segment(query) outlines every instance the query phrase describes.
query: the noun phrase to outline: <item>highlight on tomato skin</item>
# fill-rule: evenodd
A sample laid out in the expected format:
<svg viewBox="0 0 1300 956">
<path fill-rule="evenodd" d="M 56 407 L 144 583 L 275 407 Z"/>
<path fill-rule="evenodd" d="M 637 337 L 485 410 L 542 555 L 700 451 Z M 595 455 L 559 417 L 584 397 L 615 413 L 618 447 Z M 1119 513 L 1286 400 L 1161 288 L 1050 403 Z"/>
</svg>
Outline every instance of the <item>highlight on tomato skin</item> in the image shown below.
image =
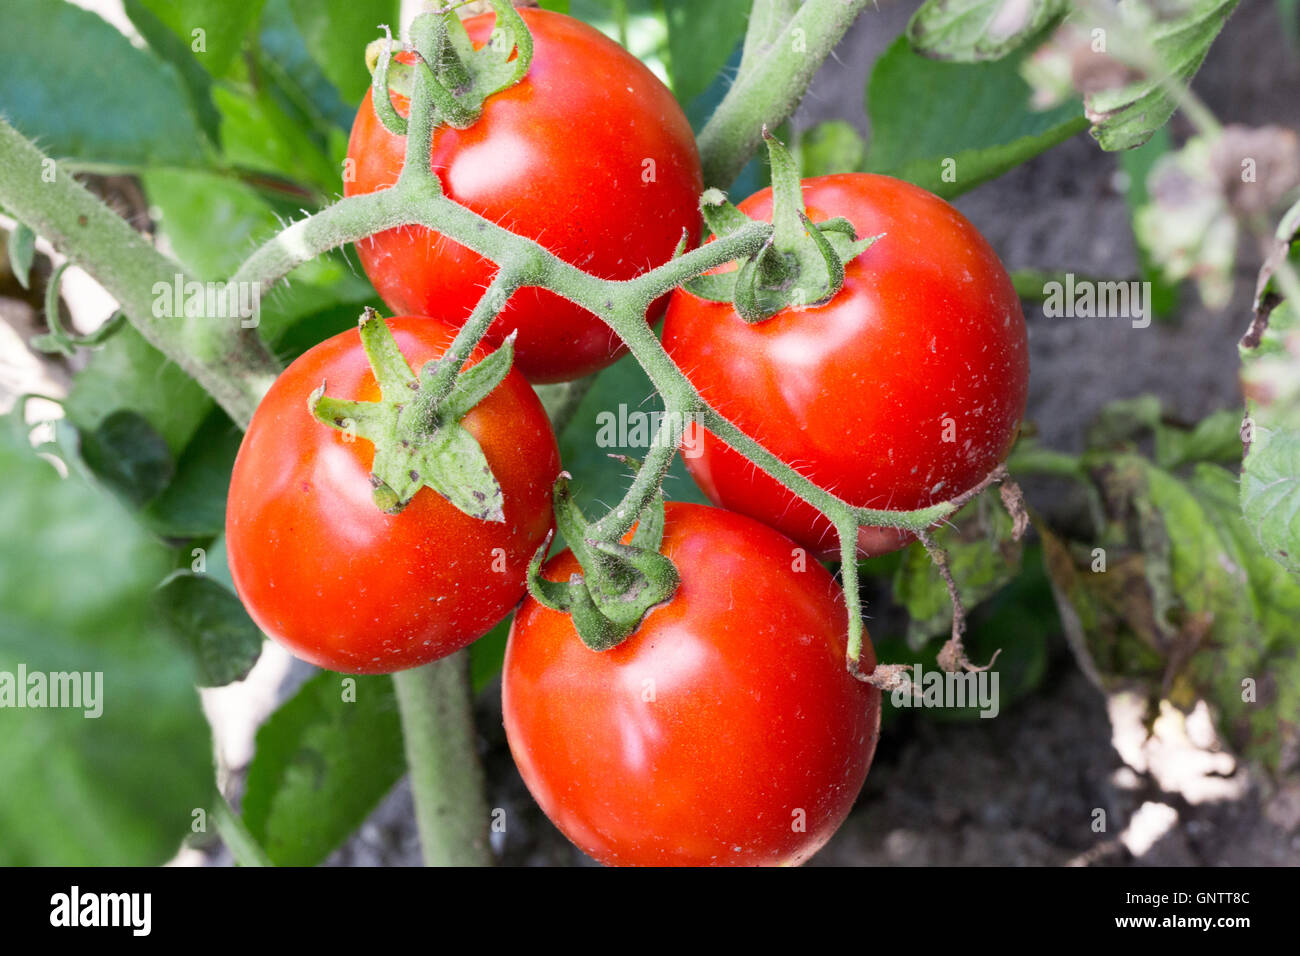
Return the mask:
<svg viewBox="0 0 1300 956">
<path fill-rule="evenodd" d="M 803 194 L 812 221 L 845 216 L 859 235 L 881 237 L 847 265 L 844 287 L 826 304 L 784 311 L 752 325 L 743 321 L 729 304 L 705 301 L 682 289 L 673 294 L 663 328 L 664 347 L 709 403 L 802 474 L 857 506 L 908 511 L 953 498 L 982 481 L 1009 453 L 1023 420 L 1028 388 L 1028 340 L 1019 298 L 998 256 L 970 222 L 948 203 L 919 187 L 887 176 L 853 173 L 804 179 Z M 685 464 L 700 488 L 715 504 L 763 520 L 825 558 L 838 558 L 838 538 L 830 521 L 702 427 L 692 424 Z M 863 558 L 898 549 L 913 537 L 891 528 L 863 527 L 857 544 Z M 757 219 L 771 218 L 772 193 L 764 189 L 740 203 L 738 209 Z"/>
<path fill-rule="evenodd" d="M 432 166 L 449 198 L 516 233 L 537 240 L 557 256 L 603 279 L 629 279 L 669 260 L 684 233 L 693 247 L 700 230 L 699 197 L 704 187 L 698 151 L 690 124 L 670 90 L 637 58 L 590 25 L 554 12 L 526 8 L 518 10 L 533 37 L 533 57 L 527 75 L 517 84 L 487 98 L 481 116 L 468 129 L 437 128 L 432 146 Z M 377 234 L 356 244 L 364 269 L 384 301 L 395 313 L 468 315 L 497 268 L 468 248 L 421 227 L 406 227 Z M 534 287 L 517 291 L 489 333 L 493 343 L 517 329 L 516 363 L 533 383 L 569 381 L 603 369 L 626 351 L 602 320 L 561 296 Z M 349 139 L 348 158 L 355 175 L 344 182 L 345 196 L 369 193 L 394 185 L 403 165 L 406 140 L 383 127 L 368 96 L 361 102 Z M 467 19 L 464 26 L 477 46 L 487 43 L 496 19 L 489 13 Z M 666 308 L 667 295 L 652 305 L 648 317 L 657 320 Z M 402 116 L 410 111 L 407 99 L 394 93 L 393 103 Z"/>
<path fill-rule="evenodd" d="M 303 354 L 280 375 L 258 407 L 242 442 L 232 473 L 226 520 L 226 542 L 232 578 L 240 598 L 258 626 L 296 656 L 327 669 L 351 673 L 391 673 L 440 659 L 470 644 L 497 624 L 524 596 L 527 563 L 553 527 L 549 492 L 559 469 L 559 453 L 547 414 L 525 378 L 514 370 L 460 421 L 480 445 L 504 496 L 504 522 L 487 522 L 464 514 L 430 487 L 421 488 L 399 514 L 386 514 L 374 503 L 370 473 L 375 446 L 317 421 L 308 410 L 308 396 L 325 381 L 332 395 L 369 402 L 379 398 L 379 389 L 356 329 L 332 337 Z M 457 331 L 449 322 L 430 316 L 407 316 L 386 320 L 394 339 L 413 371 L 443 354 Z M 481 346 L 472 353 L 471 364 L 482 360 L 488 352 Z"/>
<path fill-rule="evenodd" d="M 803 863 L 828 841 L 850 811 L 870 766 L 879 731 L 881 691 L 850 676 L 845 665 L 847 619 L 842 590 L 827 571 L 785 536 L 747 517 L 707 506 L 668 503 L 663 551 L 676 565 L 683 581 L 671 601 L 652 610 L 634 634 L 612 650 L 596 653 L 582 644 L 569 617 L 526 598 L 511 628 L 503 672 L 503 712 L 509 746 L 526 785 L 549 818 L 583 851 L 603 863 L 618 865 L 791 865 Z M 565 580 L 578 566 L 567 550 L 548 562 L 543 574 L 551 580 Z M 876 665 L 868 639 L 861 660 L 866 672 Z"/>
</svg>

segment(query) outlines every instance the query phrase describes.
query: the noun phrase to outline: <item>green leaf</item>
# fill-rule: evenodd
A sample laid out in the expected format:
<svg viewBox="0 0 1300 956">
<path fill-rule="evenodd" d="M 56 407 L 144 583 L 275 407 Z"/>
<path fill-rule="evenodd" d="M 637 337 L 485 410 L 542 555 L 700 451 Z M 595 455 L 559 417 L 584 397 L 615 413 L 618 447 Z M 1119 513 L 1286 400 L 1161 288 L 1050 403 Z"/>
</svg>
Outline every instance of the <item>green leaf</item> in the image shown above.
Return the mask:
<svg viewBox="0 0 1300 956">
<path fill-rule="evenodd" d="M 668 29 L 669 58 L 673 90 L 679 101 L 688 104 L 702 94 L 729 60 L 745 33 L 750 0 L 712 0 L 706 4 L 695 0 L 663 0 Z"/>
<path fill-rule="evenodd" d="M 367 43 L 380 35 L 379 25 L 386 24 L 396 29 L 400 21 L 398 0 L 291 0 L 290 6 L 307 48 L 319 66 L 347 103 L 356 105 L 369 90 L 371 79 L 364 62 L 364 49 Z"/>
<path fill-rule="evenodd" d="M 163 583 L 155 594 L 155 602 L 160 618 L 175 640 L 194 656 L 199 686 L 218 687 L 244 679 L 256 663 L 262 650 L 263 637 L 234 593 L 207 576 L 180 571 Z"/>
<path fill-rule="evenodd" d="M 1240 460 L 1242 451 L 1241 412 L 1223 409 L 1215 412 L 1188 429 L 1161 424 L 1155 431 L 1155 461 L 1163 469 L 1172 470 L 1193 462 L 1211 462 L 1234 463 Z"/>
<path fill-rule="evenodd" d="M 17 223 L 14 229 L 7 237 L 6 243 L 11 271 L 23 289 L 30 289 L 30 271 L 35 257 L 35 234 L 30 228 L 21 223 Z"/>
<path fill-rule="evenodd" d="M 293 18 L 289 0 L 267 0 L 260 26 L 258 64 L 263 74 L 274 79 L 277 89 L 318 126 L 332 125 L 343 131 L 350 130 L 356 110 L 349 106 L 313 59 Z"/>
<path fill-rule="evenodd" d="M 913 52 L 901 36 L 877 61 L 867 87 L 867 104 L 872 133 L 866 169 L 906 179 L 948 199 L 1002 174 L 1088 127 L 1077 103 L 1068 103 L 1040 113 L 1029 108 L 1030 89 L 1018 71 L 1018 56 L 980 65 L 933 61 Z"/>
<path fill-rule="evenodd" d="M 240 0 L 233 2 L 218 0 L 138 0 L 177 36 L 212 76 L 224 76 L 242 46 L 245 36 L 257 19 L 264 0 Z"/>
<path fill-rule="evenodd" d="M 356 829 L 406 771 L 398 709 L 389 677 L 342 675 L 325 671 L 305 683 L 295 696 L 280 707 L 257 734 L 255 755 L 248 772 L 242 815 L 251 833 L 279 866 L 313 866 L 321 862 Z"/>
<path fill-rule="evenodd" d="M 259 241 L 268 239 L 281 227 L 275 211 L 255 188 L 227 175 L 197 170 L 148 170 L 141 179 L 151 206 L 157 208 L 159 230 L 173 249 L 177 258 L 198 277 L 215 280 L 228 278 Z"/>
<path fill-rule="evenodd" d="M 109 414 L 94 429 L 81 432 L 81 456 L 88 467 L 104 484 L 122 496 L 134 507 L 139 507 L 158 496 L 170 481 L 174 472 L 174 462 L 166 441 L 142 415 L 130 410 L 120 409 Z"/>
<path fill-rule="evenodd" d="M 1112 38 L 1116 44 L 1143 43 L 1153 50 L 1156 61 L 1164 66 L 1170 82 L 1187 84 L 1198 70 L 1214 40 L 1237 5 L 1238 0 L 1187 0 L 1179 4 L 1160 4 L 1160 11 L 1172 11 L 1160 17 L 1146 4 L 1127 4 L 1122 7 L 1122 35 Z M 1110 151 L 1129 149 L 1142 145 L 1169 119 L 1178 104 L 1156 74 L 1118 88 L 1091 93 L 1085 99 L 1086 114 L 1093 125 L 1092 133 L 1103 149 Z"/>
<path fill-rule="evenodd" d="M 1106 687 L 1135 687 L 1154 700 L 1163 698 L 1186 710 L 1205 698 L 1214 706 L 1220 727 L 1238 750 L 1277 772 L 1300 743 L 1300 646 L 1294 624 L 1300 617 L 1300 581 L 1267 557 L 1240 514 L 1236 476 L 1215 464 L 1200 463 L 1185 480 L 1153 465 L 1134 453 L 1093 458 L 1091 471 L 1104 484 L 1110 521 L 1096 541 L 1066 541 L 1040 527 L 1067 630 L 1084 663 Z"/>
<path fill-rule="evenodd" d="M 801 133 L 794 150 L 795 160 L 804 178 L 857 171 L 863 168 L 866 152 L 865 141 L 851 123 L 841 120 L 830 120 L 818 124 Z"/>
<path fill-rule="evenodd" d="M 326 195 L 336 193 L 340 187 L 341 172 L 323 146 L 314 136 L 315 131 L 306 128 L 286 112 L 266 88 L 252 94 L 223 86 L 214 88 L 214 101 L 222 118 L 221 134 L 227 160 L 234 166 L 293 179 Z"/>
<path fill-rule="evenodd" d="M 82 433 L 93 431 L 113 412 L 124 409 L 137 412 L 161 435 L 173 455 L 179 455 L 212 406 L 212 401 L 197 383 L 145 341 L 135 328 L 127 326 L 94 353 L 88 366 L 77 375 L 65 404 L 68 420 Z"/>
<path fill-rule="evenodd" d="M 1089 450 L 1114 448 L 1129 443 L 1139 436 L 1156 428 L 1163 413 L 1163 406 L 1158 396 L 1147 394 L 1132 398 L 1115 400 L 1104 406 L 1089 425 L 1086 432 L 1086 445 Z"/>
<path fill-rule="evenodd" d="M 937 59 L 961 62 L 974 62 L 1000 59 L 1027 42 L 1039 37 L 1067 11 L 1066 0 L 928 0 L 910 19 L 906 35 L 913 48 L 919 53 Z"/>
<path fill-rule="evenodd" d="M 0 31 L 0 61 L 5 67 L 0 83 L 0 98 L 6 118 L 27 136 L 38 141 L 47 154 L 66 158 L 78 165 L 104 168 L 161 165 L 193 166 L 205 163 L 201 133 L 185 88 L 175 68 L 148 51 L 137 49 L 116 29 L 96 15 L 63 0 L 26 0 L 6 7 L 4 29 Z"/>
<path fill-rule="evenodd" d="M 1243 514 L 1262 548 L 1282 566 L 1295 573 L 1300 573 L 1300 434 L 1257 427 L 1255 431 L 1255 439 L 1245 460 L 1241 481 L 1240 501 Z"/>
<path fill-rule="evenodd" d="M 145 0 L 125 0 L 124 9 L 132 23 L 156 54 L 175 68 L 183 83 L 191 108 L 202 131 L 213 146 L 220 147 L 220 118 L 212 101 L 211 91 L 212 77 L 197 60 L 188 43 L 184 42 L 145 5 Z"/>
<path fill-rule="evenodd" d="M 6 675 L 73 672 L 102 675 L 98 706 L 35 709 L 6 706 L 1 710 L 0 761 L 5 782 L 0 788 L 0 866 L 158 865 L 172 857 L 189 831 L 195 811 L 206 807 L 212 791 L 211 738 L 194 688 L 192 661 L 149 623 L 149 593 L 168 568 L 167 552 L 142 532 L 116 502 L 82 480 L 76 468 L 65 480 L 27 445 L 23 431 L 12 418 L 0 422 L 0 470 L 6 489 L 0 501 L 0 700 Z"/>
<path fill-rule="evenodd" d="M 166 538 L 196 538 L 219 534 L 225 527 L 225 505 L 233 462 L 242 438 L 242 432 L 220 408 L 212 408 L 176 462 L 174 477 L 164 490 L 146 506 L 142 513 L 143 520 L 154 533 Z"/>
</svg>

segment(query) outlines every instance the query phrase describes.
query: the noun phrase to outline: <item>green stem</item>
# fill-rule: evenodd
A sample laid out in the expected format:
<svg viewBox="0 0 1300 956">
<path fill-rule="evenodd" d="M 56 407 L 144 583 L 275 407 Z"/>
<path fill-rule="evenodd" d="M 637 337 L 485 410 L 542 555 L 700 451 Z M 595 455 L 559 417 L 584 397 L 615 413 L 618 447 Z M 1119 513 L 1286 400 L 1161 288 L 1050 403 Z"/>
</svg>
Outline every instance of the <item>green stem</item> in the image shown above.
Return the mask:
<svg viewBox="0 0 1300 956">
<path fill-rule="evenodd" d="M 211 810 L 217 831 L 234 858 L 236 865 L 245 866 L 270 867 L 275 865 L 271 858 L 254 838 L 224 796 L 218 792 Z"/>
<path fill-rule="evenodd" d="M 488 329 L 520 284 L 515 270 L 502 266 L 475 306 L 470 316 L 458 331 L 453 341 L 441 358 L 425 399 L 435 406 L 449 395 L 463 366 L 474 349 L 484 337 Z"/>
<path fill-rule="evenodd" d="M 788 0 L 757 0 L 750 24 L 740 71 L 729 91 L 698 137 L 706 186 L 729 187 L 760 145 L 763 125 L 774 129 L 791 116 L 819 67 L 870 0 L 808 0 L 797 7 Z"/>
<path fill-rule="evenodd" d="M 142 336 L 201 384 L 236 422 L 247 424 L 259 400 L 279 372 L 278 364 L 253 329 L 242 329 L 240 319 L 161 317 L 154 314 L 157 284 L 169 289 L 178 281 L 192 280 L 183 267 L 153 247 L 125 221 L 4 120 L 0 118 L 0 201 L 13 217 L 50 241 L 54 247 L 91 273 L 119 303 L 123 312 Z"/>
<path fill-rule="evenodd" d="M 665 477 L 674 459 L 684 431 L 684 415 L 680 412 L 666 410 L 641 466 L 620 502 L 592 527 L 590 537 L 597 540 L 617 541 L 627 534 L 661 489 Z"/>
<path fill-rule="evenodd" d="M 477 752 L 469 678 L 469 652 L 462 651 L 441 660 L 393 675 L 401 715 L 404 742 L 424 860 L 427 866 L 490 866 L 493 861 L 488 841 L 489 814 L 484 795 L 484 778 Z"/>
<path fill-rule="evenodd" d="M 859 591 L 857 551 L 858 523 L 851 518 L 842 517 L 835 524 L 840 541 L 841 559 L 841 579 L 849 615 L 848 624 L 847 657 L 850 669 L 856 672 L 860 658 L 864 632 Z"/>
<path fill-rule="evenodd" d="M 373 193 L 344 198 L 321 212 L 293 223 L 255 251 L 237 270 L 232 282 L 256 282 L 264 291 L 298 267 L 328 251 L 365 238 L 378 232 L 408 224 L 411 220 L 410 204 L 440 195 L 437 182 L 417 179 L 392 188 Z"/>
</svg>

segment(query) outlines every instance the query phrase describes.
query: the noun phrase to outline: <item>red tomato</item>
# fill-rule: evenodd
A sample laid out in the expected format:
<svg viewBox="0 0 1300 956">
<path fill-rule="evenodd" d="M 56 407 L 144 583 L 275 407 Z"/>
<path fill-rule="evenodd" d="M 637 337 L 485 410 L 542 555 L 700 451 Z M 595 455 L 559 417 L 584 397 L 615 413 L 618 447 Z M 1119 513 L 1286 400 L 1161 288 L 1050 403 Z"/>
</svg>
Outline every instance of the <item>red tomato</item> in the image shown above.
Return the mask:
<svg viewBox="0 0 1300 956">
<path fill-rule="evenodd" d="M 308 410 L 308 395 L 324 381 L 331 396 L 366 401 L 378 399 L 379 391 L 356 329 L 328 338 L 295 361 L 275 382 L 255 412 L 235 462 L 227 506 L 226 542 L 236 591 L 258 626 L 297 656 L 326 669 L 352 673 L 386 673 L 421 665 L 463 648 L 494 626 L 524 595 L 526 566 L 552 526 L 550 491 L 559 469 L 558 448 L 544 409 L 523 376 L 514 371 L 461 421 L 480 445 L 503 491 L 505 523 L 490 523 L 466 516 L 429 487 L 422 488 L 399 515 L 384 514 L 373 502 L 369 477 L 375 446 L 319 423 Z M 455 330 L 437 318 L 405 317 L 387 320 L 395 339 L 413 370 L 444 353 Z M 469 365 L 487 354 L 479 348 Z"/>
<path fill-rule="evenodd" d="M 634 635 L 610 651 L 596 653 L 581 643 L 570 618 L 526 598 L 513 623 L 503 670 L 503 713 L 509 744 L 524 781 L 547 815 L 580 849 L 608 865 L 733 865 L 801 863 L 822 847 L 846 817 L 867 774 L 879 731 L 881 693 L 845 671 L 847 617 L 842 591 L 823 567 L 803 554 L 791 540 L 748 518 L 705 506 L 669 503 L 663 550 L 675 563 L 683 580 L 672 600 L 650 612 Z M 559 582 L 580 569 L 568 550 L 547 563 L 545 577 Z M 876 666 L 870 643 L 864 640 L 863 669 Z"/>
<path fill-rule="evenodd" d="M 700 229 L 698 202 L 703 187 L 699 158 L 690 125 L 668 89 L 634 56 L 593 28 L 565 15 L 527 8 L 520 11 L 534 39 L 534 57 L 523 81 L 488 98 L 481 116 L 469 129 L 439 128 L 435 135 L 431 157 L 448 196 L 475 212 L 539 243 L 561 258 L 604 279 L 629 279 L 668 260 L 685 229 L 693 242 Z M 436 233 L 415 227 L 387 231 L 357 244 L 362 263 L 380 295 L 395 312 L 466 317 L 497 269 L 491 262 Z M 621 343 L 597 317 L 551 292 L 530 287 L 517 292 L 492 330 L 494 342 L 517 327 L 516 363 L 532 382 L 573 380 L 607 366 L 623 351 Z M 390 134 L 379 121 L 368 96 L 359 107 L 347 153 L 355 163 L 355 181 L 345 183 L 346 195 L 369 193 L 395 184 L 404 160 L 405 138 Z M 465 21 L 475 45 L 487 43 L 496 15 L 488 13 Z M 403 116 L 409 112 L 409 100 L 395 95 L 392 102 Z M 650 312 L 657 318 L 666 303 L 659 301 Z"/>
<path fill-rule="evenodd" d="M 844 287 L 829 303 L 799 311 L 787 310 L 756 324 L 746 324 L 728 304 L 700 300 L 681 289 L 673 294 L 664 327 L 664 347 L 713 407 L 810 479 L 857 506 L 907 511 L 950 499 L 978 483 L 1005 458 L 1015 440 L 1026 403 L 1028 376 L 1027 334 L 1019 300 L 997 255 L 969 221 L 949 204 L 919 187 L 883 175 L 845 174 L 804 180 L 803 195 L 813 221 L 842 216 L 850 220 L 860 236 L 885 235 L 847 266 Z M 838 556 L 838 537 L 827 519 L 708 432 L 688 432 L 684 459 L 704 494 L 720 506 L 759 518 L 825 557 Z M 888 528 L 863 528 L 858 543 L 864 557 L 906 545 L 911 536 Z M 738 207 L 755 219 L 771 219 L 772 191 L 764 189 Z"/>
</svg>

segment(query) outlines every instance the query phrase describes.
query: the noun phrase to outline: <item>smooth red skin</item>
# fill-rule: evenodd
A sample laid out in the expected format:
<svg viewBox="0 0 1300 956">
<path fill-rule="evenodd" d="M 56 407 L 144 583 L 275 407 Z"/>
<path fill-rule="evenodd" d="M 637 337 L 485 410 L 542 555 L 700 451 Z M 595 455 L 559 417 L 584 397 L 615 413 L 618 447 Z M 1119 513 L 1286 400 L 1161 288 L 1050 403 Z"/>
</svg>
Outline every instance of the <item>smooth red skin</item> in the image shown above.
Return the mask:
<svg viewBox="0 0 1300 956">
<path fill-rule="evenodd" d="M 847 267 L 844 288 L 829 303 L 747 325 L 728 304 L 703 301 L 682 290 L 674 293 L 665 322 L 662 341 L 673 359 L 715 408 L 807 477 L 855 505 L 883 509 L 916 509 L 954 497 L 981 481 L 1011 450 L 1024 412 L 1028 381 L 1027 333 L 1018 297 L 997 255 L 967 219 L 939 197 L 906 182 L 878 175 L 846 174 L 804 180 L 804 198 L 815 221 L 843 215 L 862 236 L 886 234 Z M 711 434 L 688 433 L 686 465 L 704 493 L 718 505 L 761 519 L 824 557 L 839 557 L 838 537 L 830 521 Z M 863 557 L 895 550 L 912 537 L 893 528 L 863 528 L 857 544 Z M 771 191 L 765 189 L 739 204 L 752 218 L 771 219 Z M 945 417 L 954 420 L 956 442 L 943 442 Z"/>
<path fill-rule="evenodd" d="M 361 437 L 347 443 L 344 434 L 318 422 L 307 410 L 308 395 L 324 381 L 331 396 L 372 402 L 380 395 L 356 329 L 328 339 L 301 356 L 277 379 L 254 414 L 235 461 L 227 506 L 226 541 L 231 572 L 240 599 L 260 628 L 297 656 L 323 668 L 350 673 L 386 673 L 421 665 L 467 646 L 501 620 L 524 595 L 526 566 L 552 526 L 550 490 L 559 469 L 559 450 L 543 408 L 523 376 L 514 371 L 461 421 L 479 442 L 503 492 L 505 523 L 488 523 L 463 514 L 430 488 L 422 488 L 399 515 L 385 514 L 374 505 L 369 477 L 374 445 Z M 443 353 L 455 333 L 443 320 L 404 316 L 387 322 L 413 370 Z M 493 565 L 497 548 L 504 550 L 504 573 Z M 468 365 L 487 354 L 479 348 Z"/>
<path fill-rule="evenodd" d="M 604 279 L 628 279 L 669 260 L 684 231 L 693 245 L 700 231 L 698 198 L 703 188 L 700 162 L 690 124 L 670 92 L 643 64 L 616 43 L 577 19 L 541 10 L 519 10 L 534 38 L 534 58 L 522 82 L 487 99 L 481 116 L 469 129 L 438 128 L 431 157 L 448 196 L 488 219 L 540 243 L 561 258 Z M 364 269 L 386 303 L 396 312 L 467 317 L 497 269 L 490 261 L 422 226 L 380 233 L 357 244 Z M 596 316 L 546 290 L 531 288 L 517 291 L 491 331 L 495 342 L 517 327 L 516 365 L 533 382 L 569 381 L 606 367 L 625 350 L 615 335 Z M 346 195 L 369 193 L 395 184 L 402 165 L 406 138 L 391 135 L 377 119 L 369 95 L 359 107 L 347 154 L 355 163 L 355 181 L 344 183 Z M 488 41 L 496 15 L 487 14 L 467 20 L 465 26 L 476 45 Z M 654 160 L 655 182 L 643 182 L 643 163 Z M 406 116 L 410 102 L 394 95 L 395 107 Z M 650 316 L 659 317 L 667 298 L 652 305 Z"/>
<path fill-rule="evenodd" d="M 548 817 L 584 852 L 610 865 L 767 865 L 803 863 L 825 843 L 847 816 L 867 774 L 879 732 L 880 691 L 851 677 L 845 667 L 846 617 L 842 591 L 820 564 L 806 558 L 803 571 L 791 570 L 798 549 L 792 541 L 751 519 L 707 506 L 669 503 L 663 549 L 680 571 L 682 584 L 670 603 L 652 610 L 635 634 L 613 649 L 599 654 L 582 645 L 570 618 L 526 598 L 512 625 L 504 663 L 503 710 L 509 744 L 525 783 Z M 562 581 L 579 568 L 567 550 L 546 565 L 545 576 Z M 876 665 L 869 639 L 864 641 L 862 662 L 868 670 Z M 806 833 L 793 830 L 798 808 L 806 812 Z M 653 681 L 654 701 L 643 700 L 644 681 Z"/>
</svg>

